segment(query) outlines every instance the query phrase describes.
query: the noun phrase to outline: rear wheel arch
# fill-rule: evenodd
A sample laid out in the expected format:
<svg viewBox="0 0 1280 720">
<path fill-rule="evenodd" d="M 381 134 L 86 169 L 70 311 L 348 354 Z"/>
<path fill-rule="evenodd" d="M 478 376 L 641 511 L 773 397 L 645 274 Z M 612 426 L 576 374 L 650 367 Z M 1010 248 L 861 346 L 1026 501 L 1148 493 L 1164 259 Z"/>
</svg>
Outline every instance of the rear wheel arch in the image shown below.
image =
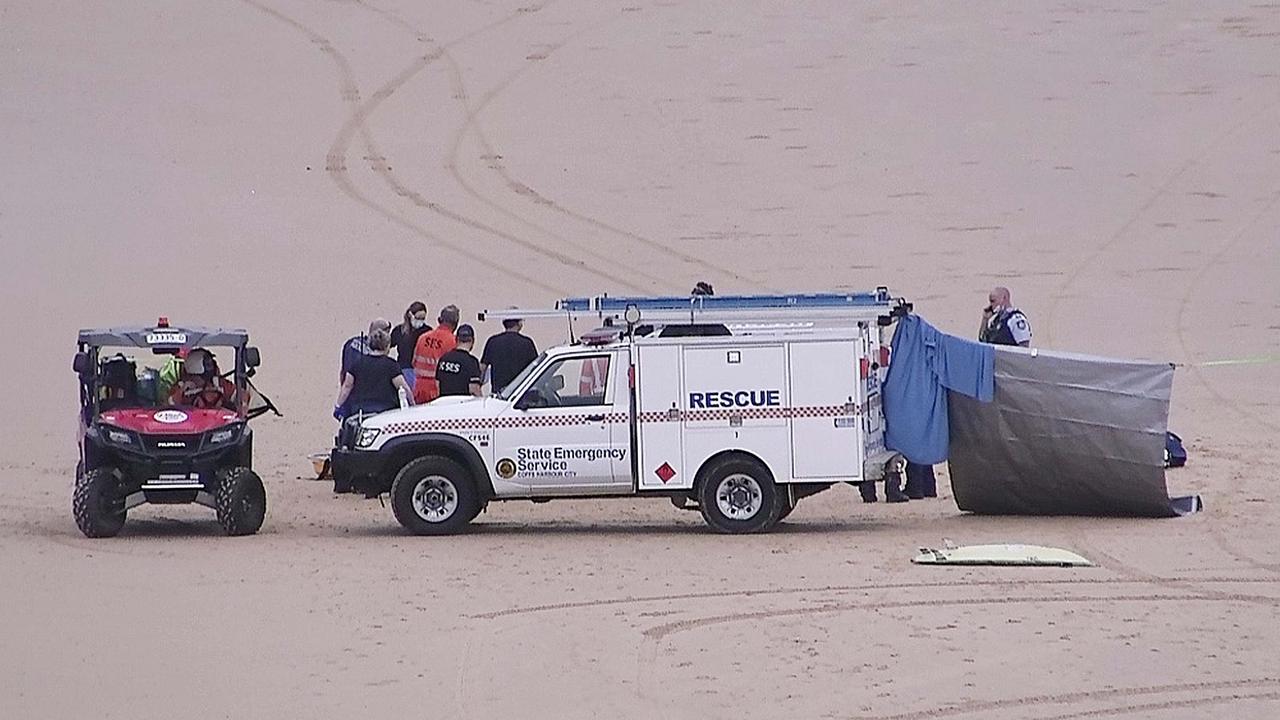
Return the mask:
<svg viewBox="0 0 1280 720">
<path fill-rule="evenodd" d="M 692 493 L 696 497 L 711 470 L 725 460 L 732 459 L 744 460 L 758 464 L 767 472 L 771 480 L 776 483 L 776 477 L 767 463 L 757 455 L 748 451 L 739 449 L 728 449 L 719 452 L 707 458 L 700 466 L 695 474 Z"/>
</svg>

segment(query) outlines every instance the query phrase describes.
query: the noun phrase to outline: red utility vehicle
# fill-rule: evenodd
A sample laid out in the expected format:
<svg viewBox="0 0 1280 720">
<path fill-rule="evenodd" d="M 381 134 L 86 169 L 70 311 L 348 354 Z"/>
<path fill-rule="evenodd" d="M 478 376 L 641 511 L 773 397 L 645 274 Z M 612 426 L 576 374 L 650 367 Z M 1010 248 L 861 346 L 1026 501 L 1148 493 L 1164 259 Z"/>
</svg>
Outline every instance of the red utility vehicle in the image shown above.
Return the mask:
<svg viewBox="0 0 1280 720">
<path fill-rule="evenodd" d="M 144 503 L 169 504 L 195 503 L 215 509 L 219 523 L 228 536 L 257 533 L 266 514 L 266 495 L 261 479 L 252 469 L 253 435 L 247 421 L 268 412 L 279 413 L 269 399 L 254 389 L 250 380 L 261 360 L 257 347 L 250 346 L 245 330 L 193 327 L 173 328 L 164 317 L 155 326 L 80 330 L 73 367 L 80 380 L 79 454 L 72 510 L 79 529 L 90 538 L 112 537 L 122 530 L 128 510 Z M 229 370 L 220 370 L 214 352 L 226 349 Z"/>
</svg>

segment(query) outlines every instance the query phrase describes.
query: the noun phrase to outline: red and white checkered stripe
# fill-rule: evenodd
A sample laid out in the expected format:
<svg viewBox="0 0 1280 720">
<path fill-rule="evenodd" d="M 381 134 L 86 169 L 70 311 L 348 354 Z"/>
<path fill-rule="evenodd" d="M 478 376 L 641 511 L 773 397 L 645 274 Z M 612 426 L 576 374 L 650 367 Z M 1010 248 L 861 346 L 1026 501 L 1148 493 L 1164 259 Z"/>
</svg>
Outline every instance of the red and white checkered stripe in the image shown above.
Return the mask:
<svg viewBox="0 0 1280 720">
<path fill-rule="evenodd" d="M 477 430 L 488 430 L 501 428 L 592 425 L 601 422 L 598 414 L 583 414 L 581 415 L 535 416 L 528 415 L 497 418 L 476 418 L 407 421 L 389 424 L 384 430 L 388 433 L 394 435 L 440 431 Z M 627 415 L 623 413 L 610 413 L 604 415 L 603 422 L 614 423 L 627 423 Z"/>
<path fill-rule="evenodd" d="M 475 418 L 408 421 L 389 424 L 385 429 L 388 434 L 395 435 L 442 431 L 479 431 L 499 428 L 569 426 L 589 425 L 602 422 L 595 414 L 567 414 L 551 416 L 526 415 L 497 418 Z M 858 410 L 844 405 L 719 409 L 683 411 L 677 413 L 661 412 L 641 412 L 638 417 L 641 423 L 676 422 L 703 422 L 726 421 L 735 418 L 750 420 L 837 417 L 857 414 Z M 626 413 L 605 413 L 603 422 L 619 424 L 629 421 Z"/>
</svg>

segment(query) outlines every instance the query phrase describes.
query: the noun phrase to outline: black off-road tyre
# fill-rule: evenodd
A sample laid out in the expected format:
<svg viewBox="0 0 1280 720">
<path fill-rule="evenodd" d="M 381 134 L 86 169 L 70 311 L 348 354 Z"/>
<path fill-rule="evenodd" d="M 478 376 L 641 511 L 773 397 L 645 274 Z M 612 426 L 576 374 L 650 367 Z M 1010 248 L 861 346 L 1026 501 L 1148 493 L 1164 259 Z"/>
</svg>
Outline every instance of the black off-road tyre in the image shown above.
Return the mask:
<svg viewBox="0 0 1280 720">
<path fill-rule="evenodd" d="M 114 469 L 101 468 L 82 473 L 79 468 L 73 496 L 73 514 L 78 528 L 87 538 L 104 538 L 116 536 L 124 526 L 126 519 L 125 499 L 120 480 Z"/>
<path fill-rule="evenodd" d="M 266 494 L 261 478 L 249 468 L 241 466 L 219 471 L 216 478 L 215 501 L 217 519 L 227 536 L 241 536 L 255 534 L 263 524 L 267 508 Z"/>
<path fill-rule="evenodd" d="M 445 535 L 459 533 L 476 517 L 482 508 L 474 480 L 466 470 L 455 461 L 439 456 L 427 456 L 410 461 L 396 475 L 391 488 L 391 506 L 397 521 L 412 533 L 419 535 Z"/>
<path fill-rule="evenodd" d="M 782 491 L 776 486 L 768 469 L 759 462 L 745 458 L 732 456 L 717 461 L 707 469 L 698 490 L 698 500 L 701 513 L 706 523 L 717 532 L 735 534 L 764 532 L 776 525 L 787 503 Z M 725 506 L 744 502 L 748 507 L 729 512 Z"/>
</svg>

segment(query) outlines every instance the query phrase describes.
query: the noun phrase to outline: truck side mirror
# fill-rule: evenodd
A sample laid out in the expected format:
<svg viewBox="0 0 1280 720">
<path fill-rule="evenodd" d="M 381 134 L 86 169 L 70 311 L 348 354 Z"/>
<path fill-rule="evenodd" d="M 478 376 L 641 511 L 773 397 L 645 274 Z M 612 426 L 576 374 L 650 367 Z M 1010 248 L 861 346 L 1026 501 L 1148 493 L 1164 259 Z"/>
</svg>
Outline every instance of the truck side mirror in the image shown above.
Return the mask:
<svg viewBox="0 0 1280 720">
<path fill-rule="evenodd" d="M 260 352 L 258 348 L 254 346 L 247 346 L 244 350 L 244 362 L 247 368 L 255 368 L 260 366 L 261 362 Z"/>
<path fill-rule="evenodd" d="M 515 405 L 516 409 L 523 410 L 531 408 L 544 407 L 548 405 L 546 399 L 538 388 L 531 388 L 524 393 Z"/>
<path fill-rule="evenodd" d="M 74 357 L 73 362 L 73 369 L 79 376 L 88 376 L 92 370 L 90 357 L 88 353 L 82 352 L 77 352 Z"/>
</svg>

